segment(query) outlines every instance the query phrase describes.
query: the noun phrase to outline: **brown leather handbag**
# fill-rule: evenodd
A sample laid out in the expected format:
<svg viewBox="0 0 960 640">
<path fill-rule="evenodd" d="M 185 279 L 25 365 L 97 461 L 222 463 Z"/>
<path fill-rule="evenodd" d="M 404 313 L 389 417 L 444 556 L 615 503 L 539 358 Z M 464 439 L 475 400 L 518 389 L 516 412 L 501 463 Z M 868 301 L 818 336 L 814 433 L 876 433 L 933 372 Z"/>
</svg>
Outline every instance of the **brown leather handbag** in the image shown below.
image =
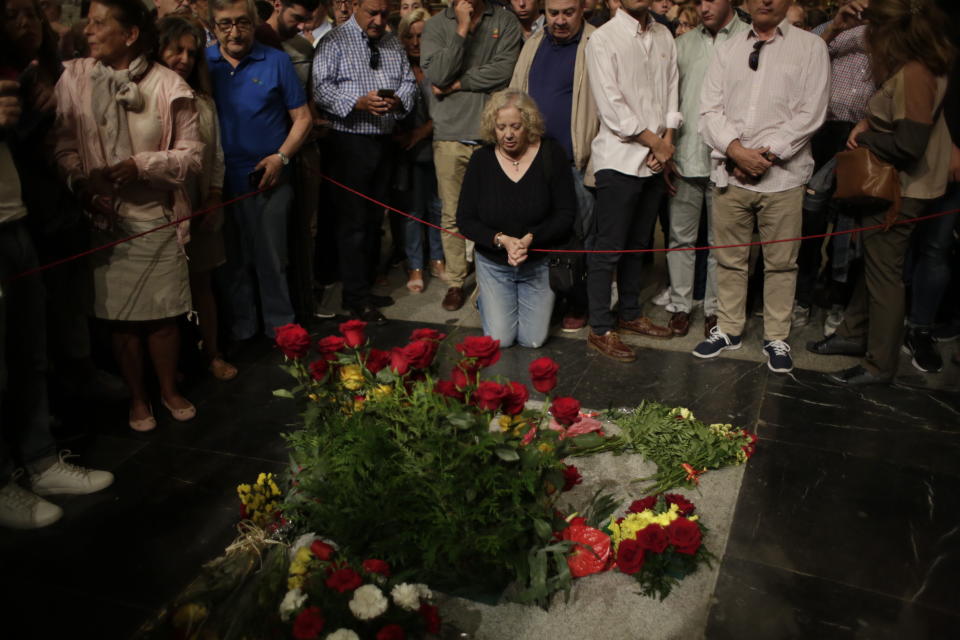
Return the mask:
<svg viewBox="0 0 960 640">
<path fill-rule="evenodd" d="M 867 210 L 876 210 L 886 207 L 885 223 L 887 227 L 895 221 L 901 210 L 901 193 L 899 172 L 892 164 L 882 161 L 866 147 L 861 146 L 855 149 L 839 152 L 836 156 L 837 161 L 836 172 L 836 190 L 833 198 Z"/>
</svg>

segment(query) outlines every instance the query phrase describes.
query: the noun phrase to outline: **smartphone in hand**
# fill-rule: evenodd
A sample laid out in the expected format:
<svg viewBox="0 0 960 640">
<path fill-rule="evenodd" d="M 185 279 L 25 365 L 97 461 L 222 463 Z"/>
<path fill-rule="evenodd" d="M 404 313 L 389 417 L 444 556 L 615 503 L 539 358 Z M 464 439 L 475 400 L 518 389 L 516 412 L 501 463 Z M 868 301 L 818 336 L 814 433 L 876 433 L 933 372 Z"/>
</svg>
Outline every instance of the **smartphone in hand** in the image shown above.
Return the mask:
<svg viewBox="0 0 960 640">
<path fill-rule="evenodd" d="M 391 98 L 395 96 L 395 91 L 392 89 L 378 89 L 377 93 L 378 97 L 383 98 Z"/>
</svg>

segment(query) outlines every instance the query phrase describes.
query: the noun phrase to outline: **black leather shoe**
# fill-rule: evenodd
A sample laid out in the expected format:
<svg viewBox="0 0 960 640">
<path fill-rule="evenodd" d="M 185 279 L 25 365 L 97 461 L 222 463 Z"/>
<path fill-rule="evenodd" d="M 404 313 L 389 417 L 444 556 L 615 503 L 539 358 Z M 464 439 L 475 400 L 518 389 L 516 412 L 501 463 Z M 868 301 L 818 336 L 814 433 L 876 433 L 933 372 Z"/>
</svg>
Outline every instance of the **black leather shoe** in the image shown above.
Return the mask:
<svg viewBox="0 0 960 640">
<path fill-rule="evenodd" d="M 374 295 L 372 294 L 369 296 L 371 305 L 375 307 L 380 308 L 388 307 L 393 305 L 395 301 L 392 297 L 388 296 Z"/>
<path fill-rule="evenodd" d="M 828 337 L 818 341 L 808 342 L 806 346 L 807 350 L 818 355 L 843 355 L 860 357 L 866 354 L 866 345 L 862 341 L 844 337 L 835 333 Z"/>
<path fill-rule="evenodd" d="M 388 322 L 386 318 L 376 307 L 368 305 L 349 309 L 350 316 L 371 324 L 382 325 Z"/>
<path fill-rule="evenodd" d="M 831 379 L 841 384 L 848 386 L 862 386 L 876 384 L 889 384 L 892 380 L 892 376 L 883 376 L 871 373 L 860 364 L 851 368 L 831 375 Z"/>
</svg>

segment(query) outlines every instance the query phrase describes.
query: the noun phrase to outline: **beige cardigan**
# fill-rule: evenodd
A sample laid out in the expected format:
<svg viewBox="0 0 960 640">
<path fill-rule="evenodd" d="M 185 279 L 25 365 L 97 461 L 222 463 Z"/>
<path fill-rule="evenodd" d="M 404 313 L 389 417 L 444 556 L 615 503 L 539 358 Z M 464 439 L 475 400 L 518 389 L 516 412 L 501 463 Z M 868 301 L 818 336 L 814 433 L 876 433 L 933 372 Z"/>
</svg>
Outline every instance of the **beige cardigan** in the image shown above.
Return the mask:
<svg viewBox="0 0 960 640">
<path fill-rule="evenodd" d="M 585 55 L 586 44 L 597 27 L 585 22 L 583 32 L 577 48 L 573 87 L 573 112 L 571 118 L 571 135 L 575 167 L 586 174 L 584 182 L 587 186 L 594 186 L 593 168 L 590 162 L 591 144 L 599 129 L 599 122 L 596 105 L 589 85 Z M 528 92 L 528 79 L 533 60 L 544 36 L 544 30 L 541 29 L 526 41 L 519 55 L 509 87 Z"/>
</svg>

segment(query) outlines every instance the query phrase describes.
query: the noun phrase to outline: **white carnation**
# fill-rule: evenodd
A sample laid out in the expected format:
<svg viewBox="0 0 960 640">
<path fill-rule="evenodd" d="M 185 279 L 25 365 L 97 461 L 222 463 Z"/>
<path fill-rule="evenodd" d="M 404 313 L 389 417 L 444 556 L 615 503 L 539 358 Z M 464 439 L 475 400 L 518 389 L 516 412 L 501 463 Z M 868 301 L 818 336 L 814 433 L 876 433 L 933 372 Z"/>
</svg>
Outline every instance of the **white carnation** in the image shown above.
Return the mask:
<svg viewBox="0 0 960 640">
<path fill-rule="evenodd" d="M 286 622 L 290 619 L 292 613 L 301 607 L 305 603 L 307 596 L 299 588 L 295 588 L 286 593 L 279 607 L 279 611 L 281 619 Z"/>
<path fill-rule="evenodd" d="M 431 599 L 433 596 L 432 592 L 427 585 L 419 583 L 415 585 L 417 587 L 421 599 Z"/>
<path fill-rule="evenodd" d="M 356 617 L 362 620 L 370 620 L 382 614 L 387 610 L 389 603 L 379 587 L 375 585 L 369 584 L 357 588 L 349 604 L 350 609 Z"/>
<path fill-rule="evenodd" d="M 326 638 L 326 640 L 359 640 L 359 636 L 353 631 L 345 628 L 341 628 L 330 634 Z"/>
<path fill-rule="evenodd" d="M 396 604 L 403 609 L 410 611 L 418 610 L 420 606 L 420 590 L 418 585 L 406 583 L 395 585 L 391 592 L 391 596 Z"/>
</svg>

